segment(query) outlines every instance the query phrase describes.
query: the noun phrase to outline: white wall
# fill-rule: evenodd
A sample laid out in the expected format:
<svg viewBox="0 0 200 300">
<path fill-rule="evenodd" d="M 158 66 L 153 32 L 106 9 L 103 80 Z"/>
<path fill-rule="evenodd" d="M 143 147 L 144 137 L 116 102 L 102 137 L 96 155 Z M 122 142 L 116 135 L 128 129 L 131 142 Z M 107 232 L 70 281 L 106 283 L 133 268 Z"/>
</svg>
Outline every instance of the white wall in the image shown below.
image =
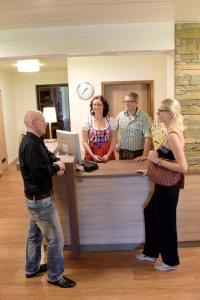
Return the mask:
<svg viewBox="0 0 200 300">
<path fill-rule="evenodd" d="M 81 122 L 85 116 L 89 115 L 89 106 L 90 100 L 81 100 L 77 95 L 76 89 L 78 84 L 82 81 L 88 81 L 94 85 L 96 95 L 101 94 L 101 82 L 110 81 L 121 81 L 144 80 L 154 80 L 154 99 L 155 103 L 154 108 L 156 112 L 159 102 L 167 96 L 167 70 L 169 63 L 167 54 L 156 54 L 152 55 L 134 55 L 112 56 L 84 57 L 68 58 L 68 72 L 69 94 L 70 103 L 71 125 L 72 130 L 75 131 L 81 132 Z"/>
<path fill-rule="evenodd" d="M 23 122 L 24 116 L 27 111 L 37 109 L 36 84 L 37 85 L 48 84 L 52 84 L 67 83 L 67 71 L 60 71 L 55 72 L 49 72 L 25 73 L 17 73 L 14 77 L 14 83 L 13 81 L 15 99 L 16 107 L 17 131 L 18 139 L 21 133 L 25 132 L 25 127 Z"/>
<path fill-rule="evenodd" d="M 12 74 L 5 72 L 1 72 L 0 70 L 0 86 L 2 97 L 2 102 L 3 114 L 5 131 L 6 145 L 8 157 L 8 163 L 12 162 L 16 157 L 17 149 L 17 123 L 15 105 L 13 87 L 13 78 Z"/>
</svg>

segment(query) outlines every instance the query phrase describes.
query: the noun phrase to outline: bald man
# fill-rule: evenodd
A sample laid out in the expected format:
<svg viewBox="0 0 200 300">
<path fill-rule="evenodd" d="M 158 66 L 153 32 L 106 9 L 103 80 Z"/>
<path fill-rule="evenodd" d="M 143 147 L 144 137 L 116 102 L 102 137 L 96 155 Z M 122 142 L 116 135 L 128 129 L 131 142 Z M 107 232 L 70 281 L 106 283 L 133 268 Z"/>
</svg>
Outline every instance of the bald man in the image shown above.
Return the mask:
<svg viewBox="0 0 200 300">
<path fill-rule="evenodd" d="M 19 152 L 20 169 L 24 183 L 25 202 L 30 216 L 30 223 L 27 241 L 26 252 L 26 278 L 32 278 L 48 270 L 48 282 L 59 287 L 66 288 L 70 288 L 76 285 L 74 281 L 64 276 L 64 261 L 63 254 L 64 240 L 59 218 L 55 205 L 54 195 L 52 188 L 52 176 L 56 175 L 60 176 L 64 174 L 65 170 L 65 166 L 63 162 L 47 149 L 41 136 L 45 134 L 46 128 L 46 124 L 43 115 L 40 111 L 30 111 L 25 114 L 24 120 L 27 130 L 26 134 L 23 138 L 20 145 Z M 43 236 L 47 242 L 47 264 L 40 264 L 41 258 L 41 247 Z"/>
</svg>

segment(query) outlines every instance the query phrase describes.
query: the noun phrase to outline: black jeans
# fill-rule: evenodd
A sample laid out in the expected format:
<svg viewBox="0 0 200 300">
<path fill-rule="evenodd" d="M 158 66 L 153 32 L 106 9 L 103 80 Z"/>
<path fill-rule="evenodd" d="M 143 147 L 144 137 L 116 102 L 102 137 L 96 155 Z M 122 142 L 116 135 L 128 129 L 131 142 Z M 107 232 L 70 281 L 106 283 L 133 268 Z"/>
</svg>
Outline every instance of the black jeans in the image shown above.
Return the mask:
<svg viewBox="0 0 200 300">
<path fill-rule="evenodd" d="M 176 209 L 178 201 L 180 186 L 179 184 L 171 187 L 163 186 L 155 184 L 155 189 L 152 196 L 150 201 L 144 209 L 145 229 L 145 244 L 143 254 L 153 257 L 157 258 L 160 254 L 164 263 L 173 266 L 179 264 L 179 259 L 178 255 L 177 242 Z"/>
</svg>

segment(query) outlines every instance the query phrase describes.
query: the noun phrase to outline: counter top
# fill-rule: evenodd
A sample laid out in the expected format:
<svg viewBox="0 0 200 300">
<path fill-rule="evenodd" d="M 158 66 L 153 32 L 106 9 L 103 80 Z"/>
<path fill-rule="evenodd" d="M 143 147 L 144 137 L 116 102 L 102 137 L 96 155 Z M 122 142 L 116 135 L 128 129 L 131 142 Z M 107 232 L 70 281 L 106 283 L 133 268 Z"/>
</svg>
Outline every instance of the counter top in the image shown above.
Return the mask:
<svg viewBox="0 0 200 300">
<path fill-rule="evenodd" d="M 112 160 L 105 163 L 100 163 L 98 164 L 99 168 L 93 171 L 89 172 L 81 171 L 77 172 L 77 177 L 88 177 L 107 176 L 121 176 L 134 175 L 138 175 L 142 176 L 140 174 L 136 173 L 136 170 L 141 169 L 146 169 L 147 165 L 147 161 L 137 162 L 133 160 Z"/>
</svg>

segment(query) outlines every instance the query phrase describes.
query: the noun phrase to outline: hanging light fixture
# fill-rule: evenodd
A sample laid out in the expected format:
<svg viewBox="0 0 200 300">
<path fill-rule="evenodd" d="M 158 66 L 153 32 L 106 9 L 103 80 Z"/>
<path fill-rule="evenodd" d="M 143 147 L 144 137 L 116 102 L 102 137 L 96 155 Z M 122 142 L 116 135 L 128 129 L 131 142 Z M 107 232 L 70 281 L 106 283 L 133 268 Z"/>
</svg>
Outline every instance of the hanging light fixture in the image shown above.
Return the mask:
<svg viewBox="0 0 200 300">
<path fill-rule="evenodd" d="M 36 72 L 40 71 L 40 63 L 38 59 L 31 59 L 29 60 L 18 60 L 17 63 L 17 68 L 18 72 Z"/>
</svg>

